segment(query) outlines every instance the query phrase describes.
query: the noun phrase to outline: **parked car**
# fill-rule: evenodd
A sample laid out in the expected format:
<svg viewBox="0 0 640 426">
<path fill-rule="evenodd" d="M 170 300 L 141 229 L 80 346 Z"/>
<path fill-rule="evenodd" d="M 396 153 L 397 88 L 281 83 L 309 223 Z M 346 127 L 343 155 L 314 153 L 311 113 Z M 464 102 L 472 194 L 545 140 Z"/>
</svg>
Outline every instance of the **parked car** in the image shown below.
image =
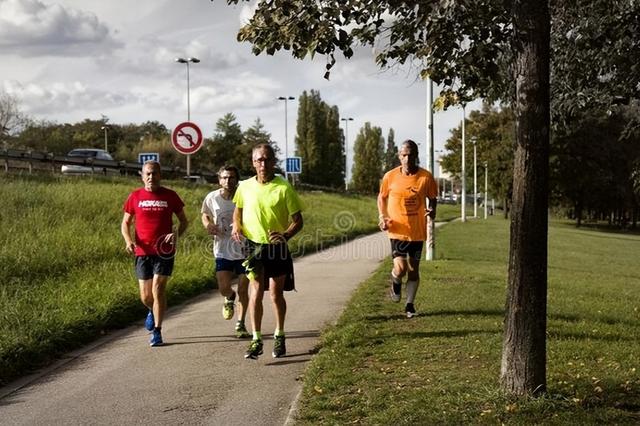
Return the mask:
<svg viewBox="0 0 640 426">
<path fill-rule="evenodd" d="M 86 148 L 81 148 L 79 149 L 74 149 L 67 154 L 66 158 L 72 160 L 81 161 L 85 164 L 66 164 L 61 167 L 61 172 L 64 174 L 91 174 L 98 173 L 106 175 L 109 174 L 120 174 L 120 171 L 116 168 L 106 167 L 105 162 L 114 161 L 111 155 L 106 151 L 102 149 Z"/>
</svg>

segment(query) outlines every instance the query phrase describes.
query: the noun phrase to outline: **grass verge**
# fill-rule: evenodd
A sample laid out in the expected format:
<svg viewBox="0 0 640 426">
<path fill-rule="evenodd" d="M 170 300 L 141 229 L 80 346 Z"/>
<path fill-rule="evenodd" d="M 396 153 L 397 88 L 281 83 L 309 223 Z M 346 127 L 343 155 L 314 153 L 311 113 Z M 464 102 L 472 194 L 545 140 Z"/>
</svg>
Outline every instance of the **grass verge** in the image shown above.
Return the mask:
<svg viewBox="0 0 640 426">
<path fill-rule="evenodd" d="M 0 214 L 0 372 L 0 385 L 34 368 L 47 363 L 62 353 L 89 341 L 113 328 L 121 327 L 144 318 L 145 309 L 138 299 L 137 281 L 133 269 L 133 258 L 126 255 L 120 231 L 123 204 L 127 196 L 139 183 L 120 178 L 0 176 L 3 204 Z M 292 251 L 298 256 L 377 229 L 377 217 L 374 197 L 329 195 L 316 192 L 301 193 L 306 206 L 304 230 L 291 241 Z M 181 182 L 165 182 L 166 186 L 175 189 L 185 202 L 190 228 L 180 242 L 173 276 L 168 287 L 168 303 L 173 305 L 214 286 L 212 240 L 206 235 L 200 222 L 200 204 L 212 187 L 187 185 Z"/>
<path fill-rule="evenodd" d="M 437 260 L 421 264 L 422 283 L 415 303 L 421 315 L 408 321 L 403 314 L 403 305 L 390 302 L 386 296 L 391 262 L 387 260 L 377 273 L 359 287 L 338 322 L 323 333 L 319 350 L 307 370 L 298 415 L 298 424 L 585 424 L 638 424 L 640 420 L 640 373 L 638 357 L 640 350 L 640 271 L 636 265 L 640 237 L 575 229 L 559 222 L 551 223 L 549 235 L 549 274 L 547 364 L 548 393 L 541 398 L 511 400 L 500 392 L 498 382 L 500 369 L 508 252 L 509 221 L 496 217 L 485 220 L 472 220 L 466 223 L 453 222 L 440 229 L 437 235 Z"/>
</svg>

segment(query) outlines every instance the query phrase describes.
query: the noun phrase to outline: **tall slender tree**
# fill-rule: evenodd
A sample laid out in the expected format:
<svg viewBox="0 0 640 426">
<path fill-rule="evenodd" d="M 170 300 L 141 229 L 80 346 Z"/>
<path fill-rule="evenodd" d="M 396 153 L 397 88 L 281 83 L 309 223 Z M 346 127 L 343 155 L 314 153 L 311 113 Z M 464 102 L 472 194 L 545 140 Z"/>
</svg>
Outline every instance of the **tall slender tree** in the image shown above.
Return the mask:
<svg viewBox="0 0 640 426">
<path fill-rule="evenodd" d="M 356 191 L 366 193 L 377 193 L 383 172 L 383 165 L 384 141 L 381 128 L 373 126 L 367 121 L 356 137 L 354 147 L 354 164 L 352 181 L 353 189 Z"/>
<path fill-rule="evenodd" d="M 386 144 L 386 150 L 384 154 L 383 170 L 387 171 L 400 165 L 400 161 L 398 155 L 398 148 L 395 142 L 395 134 L 393 128 L 390 128 L 389 131 Z"/>
<path fill-rule="evenodd" d="M 339 115 L 337 107 L 331 107 L 322 100 L 319 91 L 311 90 L 308 94 L 305 90 L 299 98 L 297 129 L 295 140 L 296 152 L 302 159 L 303 164 L 301 176 L 301 180 L 306 183 L 325 186 L 340 187 L 343 183 L 340 178 L 342 166 L 337 164 L 336 159 L 343 155 L 343 139 L 339 124 Z"/>
</svg>

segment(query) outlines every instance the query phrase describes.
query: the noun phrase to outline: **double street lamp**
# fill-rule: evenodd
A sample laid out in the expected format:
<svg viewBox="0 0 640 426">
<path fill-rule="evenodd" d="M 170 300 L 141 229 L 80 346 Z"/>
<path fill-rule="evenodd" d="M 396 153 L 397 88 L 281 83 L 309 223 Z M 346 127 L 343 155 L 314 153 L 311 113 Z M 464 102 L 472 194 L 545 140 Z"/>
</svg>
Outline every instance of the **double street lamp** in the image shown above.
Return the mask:
<svg viewBox="0 0 640 426">
<path fill-rule="evenodd" d="M 294 100 L 295 98 L 291 96 L 279 96 L 278 100 L 284 101 L 285 107 L 285 165 L 284 163 L 285 169 L 285 177 L 288 181 L 287 162 L 289 157 L 288 154 L 288 119 L 287 104 L 289 100 Z"/>
<path fill-rule="evenodd" d="M 187 76 L 187 121 L 191 121 L 190 116 L 190 87 L 189 64 L 192 63 L 198 63 L 201 61 L 197 58 L 193 57 L 184 58 L 178 57 L 180 58 L 175 58 L 175 62 L 182 63 L 186 64 Z M 190 177 L 190 154 L 187 154 L 187 177 Z"/>
<path fill-rule="evenodd" d="M 101 126 L 101 129 L 104 130 L 104 137 L 105 151 L 108 152 L 108 132 L 109 126 L 105 125 Z"/>
<path fill-rule="evenodd" d="M 348 190 L 348 122 L 355 120 L 351 117 L 347 117 L 349 118 L 341 118 L 341 121 L 344 121 L 345 125 L 345 190 Z"/>
</svg>

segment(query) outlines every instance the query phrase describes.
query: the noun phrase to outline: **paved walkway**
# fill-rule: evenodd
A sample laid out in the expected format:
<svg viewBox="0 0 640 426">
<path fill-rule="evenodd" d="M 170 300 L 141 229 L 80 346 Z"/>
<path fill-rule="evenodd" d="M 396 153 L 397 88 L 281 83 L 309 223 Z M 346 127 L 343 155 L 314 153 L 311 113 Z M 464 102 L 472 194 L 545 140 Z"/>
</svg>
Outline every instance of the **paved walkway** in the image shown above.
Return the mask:
<svg viewBox="0 0 640 426">
<path fill-rule="evenodd" d="M 286 327 L 287 335 L 287 357 L 276 359 L 271 357 L 272 344 L 269 337 L 275 327 L 269 299 L 265 296 L 265 314 L 263 324 L 265 339 L 265 354 L 255 361 L 242 357 L 249 341 L 235 339 L 233 332 L 234 321 L 223 321 L 220 313 L 222 300 L 217 291 L 208 292 L 189 303 L 170 310 L 163 328 L 165 347 L 149 348 L 147 332 L 140 323 L 102 339 L 89 347 L 71 354 L 63 361 L 45 371 L 0 389 L 0 425 L 141 424 L 284 425 L 302 387 L 301 378 L 317 344 L 320 332 L 324 325 L 335 321 L 355 288 L 372 273 L 389 253 L 388 240 L 385 233 L 376 233 L 298 260 L 295 264 L 297 292 L 287 292 L 288 311 Z"/>
</svg>

